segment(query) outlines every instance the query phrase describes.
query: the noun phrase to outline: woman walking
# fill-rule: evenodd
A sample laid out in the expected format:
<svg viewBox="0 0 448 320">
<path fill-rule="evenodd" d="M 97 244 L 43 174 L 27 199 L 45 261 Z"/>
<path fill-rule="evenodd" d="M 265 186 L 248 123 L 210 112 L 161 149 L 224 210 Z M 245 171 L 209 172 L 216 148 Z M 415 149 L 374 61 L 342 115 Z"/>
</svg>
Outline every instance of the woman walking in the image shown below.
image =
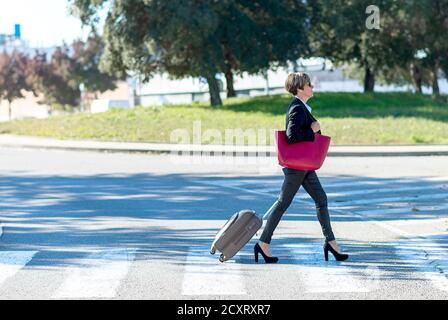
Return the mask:
<svg viewBox="0 0 448 320">
<path fill-rule="evenodd" d="M 320 224 L 325 238 L 324 249 L 325 260 L 328 261 L 328 250 L 332 253 L 337 261 L 343 261 L 348 259 L 348 255 L 341 253 L 336 241 L 331 227 L 326 194 L 322 187 L 315 171 L 288 169 L 290 168 L 282 168 L 283 172 L 285 176 L 281 191 L 278 199 L 271 208 L 271 212 L 259 241 L 254 248 L 255 261 L 258 262 L 258 253 L 262 255 L 266 263 L 274 263 L 278 262 L 278 258 L 271 255 L 270 248 L 270 244 L 273 233 L 284 213 L 290 205 L 295 195 L 301 186 L 302 186 L 315 202 L 317 215 Z M 306 103 L 313 95 L 313 87 L 311 83 L 310 78 L 307 74 L 298 72 L 289 74 L 285 83 L 286 90 L 294 96 L 288 108 L 286 118 L 286 136 L 288 144 L 304 141 L 314 141 L 314 137 L 315 133 L 320 133 L 320 124 L 311 114 L 312 108 Z"/>
</svg>

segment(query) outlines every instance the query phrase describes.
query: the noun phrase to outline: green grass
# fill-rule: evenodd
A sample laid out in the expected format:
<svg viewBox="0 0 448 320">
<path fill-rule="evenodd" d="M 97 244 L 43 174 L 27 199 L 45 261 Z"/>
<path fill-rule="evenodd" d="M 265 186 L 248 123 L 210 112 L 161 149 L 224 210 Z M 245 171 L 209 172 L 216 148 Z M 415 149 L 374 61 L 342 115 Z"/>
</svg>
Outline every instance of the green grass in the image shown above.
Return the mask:
<svg viewBox="0 0 448 320">
<path fill-rule="evenodd" d="M 100 114 L 79 114 L 51 117 L 47 119 L 30 119 L 14 121 L 7 123 L 0 123 L 0 134 L 34 135 L 64 139 L 84 139 L 118 141 L 177 143 L 225 143 L 226 130 L 233 136 L 229 130 L 242 130 L 244 140 L 232 139 L 237 143 L 273 143 L 272 137 L 269 133 L 273 130 L 284 129 L 286 109 L 291 99 L 289 95 L 277 95 L 265 97 L 239 98 L 226 99 L 222 108 L 213 108 L 206 102 L 187 105 L 168 105 L 160 107 L 138 107 L 134 109 L 116 109 Z M 428 96 L 409 93 L 375 93 L 371 94 L 353 93 L 318 93 L 309 102 L 317 119 L 321 122 L 322 132 L 332 137 L 332 144 L 416 144 L 420 143 L 441 144 L 448 144 L 448 103 L 435 100 Z M 195 140 L 193 125 L 200 126 L 202 140 Z M 185 134 L 179 136 L 178 129 L 183 130 Z M 253 141 L 249 136 L 250 132 L 255 134 Z"/>
</svg>

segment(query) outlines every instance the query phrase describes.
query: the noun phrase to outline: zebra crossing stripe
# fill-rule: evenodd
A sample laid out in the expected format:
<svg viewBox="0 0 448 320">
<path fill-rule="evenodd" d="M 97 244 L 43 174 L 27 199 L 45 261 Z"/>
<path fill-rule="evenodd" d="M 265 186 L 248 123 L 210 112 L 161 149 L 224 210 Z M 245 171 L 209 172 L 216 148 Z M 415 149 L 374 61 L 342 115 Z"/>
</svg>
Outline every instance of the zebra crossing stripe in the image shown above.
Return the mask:
<svg viewBox="0 0 448 320">
<path fill-rule="evenodd" d="M 9 278 L 13 276 L 27 264 L 31 261 L 33 257 L 38 251 L 0 251 L 0 285 Z"/>
<path fill-rule="evenodd" d="M 218 261 L 218 253 L 212 256 L 209 252 L 211 247 L 193 247 L 189 250 L 185 265 L 184 276 L 182 286 L 182 295 L 190 296 L 195 295 L 199 296 L 208 295 L 243 295 L 247 294 L 244 283 L 244 279 L 240 268 L 241 266 L 232 259 L 222 263 Z"/>
<path fill-rule="evenodd" d="M 292 253 L 297 268 L 303 282 L 308 293 L 331 293 L 354 292 L 370 292 L 370 288 L 364 284 L 367 284 L 347 266 L 347 262 L 339 263 L 340 262 L 333 263 L 331 255 L 328 262 L 324 261 L 322 245 L 315 243 L 310 244 L 287 244 L 283 245 Z"/>
<path fill-rule="evenodd" d="M 398 235 L 404 239 L 396 243 L 392 243 L 386 244 L 395 248 L 396 253 L 400 260 L 411 263 L 423 274 L 426 279 L 430 280 L 435 287 L 441 290 L 448 292 L 448 256 L 447 249 L 428 238 L 421 236 L 414 236 L 405 231 L 395 227 L 383 221 L 365 217 L 365 216 L 356 212 L 335 209 L 335 211 L 344 215 L 348 215 L 357 216 L 361 219 L 369 222 Z M 381 245 L 385 245 L 383 242 Z"/>
<path fill-rule="evenodd" d="M 58 290 L 54 293 L 53 298 L 112 298 L 116 296 L 116 291 L 120 284 L 122 279 L 127 275 L 130 265 L 134 259 L 137 250 L 128 248 L 126 249 L 113 249 L 92 253 L 85 258 L 82 265 L 78 267 L 69 268 L 66 279 Z"/>
<path fill-rule="evenodd" d="M 394 244 L 395 249 L 398 256 L 401 256 L 402 260 L 412 262 L 412 265 L 419 271 L 425 275 L 426 279 L 432 282 L 433 286 L 442 291 L 448 292 L 448 254 L 446 249 L 434 242 L 426 239 L 420 239 L 408 239 L 402 240 Z"/>
</svg>

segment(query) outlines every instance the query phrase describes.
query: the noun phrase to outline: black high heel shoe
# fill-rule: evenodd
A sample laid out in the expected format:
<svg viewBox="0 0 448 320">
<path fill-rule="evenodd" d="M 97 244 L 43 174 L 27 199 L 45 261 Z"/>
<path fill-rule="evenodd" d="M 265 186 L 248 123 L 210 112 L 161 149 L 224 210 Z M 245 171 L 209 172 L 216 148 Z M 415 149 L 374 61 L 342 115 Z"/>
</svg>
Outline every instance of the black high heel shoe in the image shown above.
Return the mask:
<svg viewBox="0 0 448 320">
<path fill-rule="evenodd" d="M 341 254 L 336 251 L 326 240 L 323 249 L 324 249 L 325 261 L 328 261 L 328 251 L 330 251 L 333 255 L 337 261 L 344 261 L 348 259 L 349 255 L 347 254 Z"/>
<path fill-rule="evenodd" d="M 264 263 L 274 263 L 278 262 L 278 257 L 271 257 L 266 255 L 261 248 L 257 242 L 254 247 L 254 250 L 255 262 L 259 263 L 258 262 L 258 255 L 260 252 L 266 262 Z"/>
</svg>

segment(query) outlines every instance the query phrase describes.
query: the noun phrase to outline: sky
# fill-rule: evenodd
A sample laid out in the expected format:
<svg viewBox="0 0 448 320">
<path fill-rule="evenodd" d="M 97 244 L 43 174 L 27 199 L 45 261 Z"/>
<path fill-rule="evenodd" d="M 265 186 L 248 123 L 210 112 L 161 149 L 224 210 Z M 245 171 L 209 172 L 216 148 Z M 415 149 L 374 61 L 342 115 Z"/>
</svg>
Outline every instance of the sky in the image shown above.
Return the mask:
<svg viewBox="0 0 448 320">
<path fill-rule="evenodd" d="M 68 9 L 68 0 L 0 0 L 0 34 L 14 34 L 14 24 L 21 24 L 21 31 L 22 39 L 28 41 L 31 47 L 50 47 L 62 44 L 63 41 L 69 43 L 78 38 L 85 39 L 89 31 L 89 27 L 83 27 L 78 19 L 70 15 Z"/>
</svg>

